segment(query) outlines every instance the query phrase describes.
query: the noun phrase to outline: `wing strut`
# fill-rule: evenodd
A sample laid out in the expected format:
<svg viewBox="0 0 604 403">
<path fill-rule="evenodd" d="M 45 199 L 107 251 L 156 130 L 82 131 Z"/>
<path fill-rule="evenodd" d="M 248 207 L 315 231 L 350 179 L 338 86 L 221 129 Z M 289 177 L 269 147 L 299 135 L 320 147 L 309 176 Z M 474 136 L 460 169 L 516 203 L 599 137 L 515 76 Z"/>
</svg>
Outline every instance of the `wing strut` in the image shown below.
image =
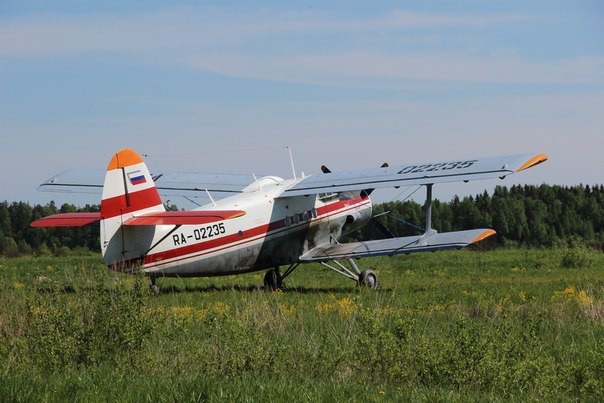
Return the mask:
<svg viewBox="0 0 604 403">
<path fill-rule="evenodd" d="M 320 264 L 329 269 L 334 271 L 343 276 L 351 279 L 358 282 L 361 271 L 356 264 L 353 259 L 347 259 L 348 262 L 352 270 L 349 269 L 345 266 L 338 260 L 335 259 L 330 261 L 339 267 L 333 266 L 325 261 L 319 261 Z"/>
<path fill-rule="evenodd" d="M 424 205 L 425 213 L 425 230 L 424 235 L 427 236 L 433 235 L 438 232 L 432 228 L 432 190 L 433 184 L 427 184 L 426 187 L 427 190 L 426 195 L 426 200 Z"/>
</svg>

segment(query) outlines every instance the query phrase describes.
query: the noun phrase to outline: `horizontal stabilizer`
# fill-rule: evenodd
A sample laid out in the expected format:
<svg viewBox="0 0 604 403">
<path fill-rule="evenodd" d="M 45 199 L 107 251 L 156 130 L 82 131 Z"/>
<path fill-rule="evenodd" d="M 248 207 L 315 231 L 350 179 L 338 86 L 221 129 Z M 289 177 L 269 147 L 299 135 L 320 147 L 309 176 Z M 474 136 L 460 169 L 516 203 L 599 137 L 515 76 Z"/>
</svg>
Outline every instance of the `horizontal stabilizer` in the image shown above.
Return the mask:
<svg viewBox="0 0 604 403">
<path fill-rule="evenodd" d="M 100 221 L 101 217 L 101 212 L 81 212 L 79 213 L 64 213 L 52 215 L 36 220 L 31 223 L 31 227 L 78 227 L 88 225 Z"/>
<path fill-rule="evenodd" d="M 476 229 L 463 231 L 428 234 L 417 236 L 402 237 L 371 241 L 321 245 L 311 250 L 299 259 L 304 262 L 346 259 L 390 255 L 453 249 L 459 249 L 486 238 L 495 234 L 495 231 L 490 229 Z"/>
<path fill-rule="evenodd" d="M 236 210 L 208 210 L 204 211 L 177 211 L 155 212 L 135 216 L 125 221 L 123 225 L 130 226 L 173 225 L 194 225 L 203 224 L 240 217 L 246 214 L 244 211 Z"/>
<path fill-rule="evenodd" d="M 191 225 L 204 224 L 239 217 L 245 215 L 245 212 L 237 210 L 223 210 L 219 211 L 177 211 L 155 212 L 133 217 L 126 220 L 123 225 L 132 226 L 157 225 Z M 83 213 L 64 213 L 52 215 L 36 220 L 31 223 L 31 227 L 76 227 L 88 225 L 102 220 L 100 212 L 85 212 Z"/>
</svg>

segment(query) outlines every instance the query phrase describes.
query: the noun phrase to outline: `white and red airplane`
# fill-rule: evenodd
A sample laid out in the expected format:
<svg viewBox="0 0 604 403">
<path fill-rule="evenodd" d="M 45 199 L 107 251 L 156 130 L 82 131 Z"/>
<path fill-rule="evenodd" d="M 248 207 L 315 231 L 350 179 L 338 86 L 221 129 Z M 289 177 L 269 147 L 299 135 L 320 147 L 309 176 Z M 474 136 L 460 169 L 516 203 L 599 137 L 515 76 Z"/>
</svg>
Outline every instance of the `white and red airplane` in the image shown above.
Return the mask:
<svg viewBox="0 0 604 403">
<path fill-rule="evenodd" d="M 432 186 L 438 183 L 499 178 L 530 168 L 547 160 L 546 154 L 527 154 L 502 157 L 455 160 L 433 163 L 392 166 L 332 173 L 324 166 L 321 174 L 285 180 L 273 175 L 251 180 L 242 176 L 205 174 L 151 174 L 142 158 L 131 149 L 123 149 L 114 155 L 107 168 L 104 181 L 82 182 L 73 171 L 67 171 L 52 178 L 41 185 L 42 190 L 76 191 L 85 192 L 102 190 L 100 213 L 66 213 L 49 216 L 32 222 L 32 227 L 83 226 L 100 221 L 100 241 L 103 258 L 110 269 L 129 272 L 141 270 L 151 278 L 153 288 L 158 277 L 216 276 L 268 270 L 264 278 L 264 288 L 273 290 L 282 287 L 282 281 L 302 263 L 318 262 L 368 288 L 378 287 L 378 278 L 372 269 L 360 271 L 354 259 L 365 257 L 462 248 L 494 234 L 493 229 L 477 229 L 439 233 L 431 225 Z M 345 243 L 338 242 L 342 236 L 372 219 L 372 202 L 369 196 L 375 188 L 410 186 L 426 186 L 425 231 L 422 235 Z M 159 194 L 168 195 L 208 195 L 210 203 L 189 211 L 167 211 Z M 278 269 L 282 266 L 288 266 L 283 275 Z"/>
</svg>

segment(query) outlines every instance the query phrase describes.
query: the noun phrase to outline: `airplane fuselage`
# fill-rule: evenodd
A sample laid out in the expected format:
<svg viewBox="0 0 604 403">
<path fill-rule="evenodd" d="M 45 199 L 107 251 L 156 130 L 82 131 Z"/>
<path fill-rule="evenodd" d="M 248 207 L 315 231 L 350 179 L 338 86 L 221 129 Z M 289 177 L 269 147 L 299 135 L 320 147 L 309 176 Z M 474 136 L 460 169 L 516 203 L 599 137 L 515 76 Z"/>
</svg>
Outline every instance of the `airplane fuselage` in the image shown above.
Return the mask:
<svg viewBox="0 0 604 403">
<path fill-rule="evenodd" d="M 366 223 L 371 217 L 372 204 L 370 198 L 360 191 L 280 198 L 283 190 L 295 180 L 286 180 L 276 177 L 265 177 L 253 183 L 238 194 L 198 208 L 205 211 L 218 210 L 241 210 L 246 212 L 240 217 L 199 225 L 166 225 L 143 227 L 123 227 L 125 233 L 121 236 L 122 244 L 117 247 L 107 247 L 108 240 L 101 239 L 105 261 L 109 267 L 118 270 L 130 269 L 137 264 L 151 276 L 215 276 L 251 272 L 296 263 L 303 254 L 318 245 L 337 242 L 342 235 Z"/>
</svg>

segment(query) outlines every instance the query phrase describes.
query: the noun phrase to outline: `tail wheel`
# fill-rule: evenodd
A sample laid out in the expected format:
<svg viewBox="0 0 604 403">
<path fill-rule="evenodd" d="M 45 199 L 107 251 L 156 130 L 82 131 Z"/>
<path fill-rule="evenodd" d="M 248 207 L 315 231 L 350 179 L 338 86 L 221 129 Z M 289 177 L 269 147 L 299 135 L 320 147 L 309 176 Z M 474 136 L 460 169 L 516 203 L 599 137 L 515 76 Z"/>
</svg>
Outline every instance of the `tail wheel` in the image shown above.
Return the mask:
<svg viewBox="0 0 604 403">
<path fill-rule="evenodd" d="M 149 288 L 152 294 L 156 296 L 160 294 L 160 289 L 158 285 L 156 283 L 156 277 L 154 276 L 150 276 L 151 282 Z"/>
<path fill-rule="evenodd" d="M 359 285 L 364 286 L 370 289 L 376 289 L 379 287 L 379 283 L 378 278 L 374 270 L 370 269 L 366 269 L 361 272 L 359 276 L 358 283 Z"/>
<path fill-rule="evenodd" d="M 279 269 L 275 268 L 276 269 L 271 269 L 267 271 L 264 277 L 264 287 L 265 291 L 274 291 L 282 288 L 283 281 Z"/>
</svg>

